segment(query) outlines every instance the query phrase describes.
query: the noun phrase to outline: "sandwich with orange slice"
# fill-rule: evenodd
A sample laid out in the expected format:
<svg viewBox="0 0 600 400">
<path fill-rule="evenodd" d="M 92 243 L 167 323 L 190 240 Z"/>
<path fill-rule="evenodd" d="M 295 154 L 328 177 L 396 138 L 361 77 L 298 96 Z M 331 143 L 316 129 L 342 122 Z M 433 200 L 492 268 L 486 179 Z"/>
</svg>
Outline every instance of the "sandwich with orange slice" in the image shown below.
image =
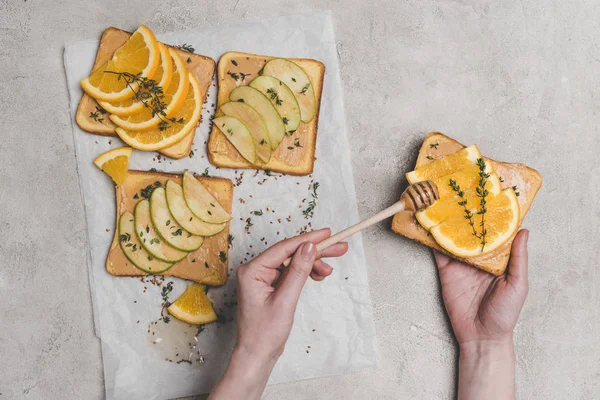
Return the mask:
<svg viewBox="0 0 600 400">
<path fill-rule="evenodd" d="M 484 157 L 476 145 L 467 147 L 442 133 L 434 132 L 427 136 L 419 152 L 415 170 L 405 174 L 409 184 L 430 180 L 438 187 L 439 199 L 426 209 L 415 213 L 404 211 L 395 215 L 392 224 L 392 230 L 398 233 L 495 275 L 501 275 L 507 267 L 512 242 L 542 183 L 542 178 L 538 171 L 520 163 L 503 163 Z"/>
<path fill-rule="evenodd" d="M 233 184 L 229 179 L 195 176 L 186 170 L 183 175 L 129 170 L 128 165 L 132 147 L 121 147 L 105 152 L 94 160 L 94 164 L 112 178 L 115 184 L 117 214 L 115 234 L 107 256 L 106 265 L 107 272 L 115 276 L 133 276 L 160 275 L 176 277 L 194 282 L 179 299 L 167 308 L 172 316 L 192 324 L 204 324 L 216 321 L 217 316 L 206 294 L 207 286 L 220 286 L 226 284 L 228 272 L 228 251 L 230 244 L 229 226 L 233 195 Z"/>
<path fill-rule="evenodd" d="M 133 34 L 112 27 L 105 30 L 102 36 L 91 75 L 80 82 L 84 92 L 76 114 L 76 121 L 83 130 L 100 135 L 117 135 L 131 147 L 145 151 L 158 151 L 167 156 L 178 159 L 189 155 L 201 113 L 215 69 L 215 62 L 210 58 L 192 53 L 194 49 L 188 45 L 173 47 L 158 42 L 153 32 L 142 24 Z"/>
</svg>

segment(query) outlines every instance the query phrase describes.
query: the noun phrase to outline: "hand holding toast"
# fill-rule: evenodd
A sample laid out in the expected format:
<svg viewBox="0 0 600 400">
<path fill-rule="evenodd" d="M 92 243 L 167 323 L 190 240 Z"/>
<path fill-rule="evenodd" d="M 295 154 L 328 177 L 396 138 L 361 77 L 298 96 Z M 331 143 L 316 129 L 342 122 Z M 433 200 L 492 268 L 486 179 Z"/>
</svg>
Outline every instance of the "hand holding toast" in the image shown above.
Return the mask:
<svg viewBox="0 0 600 400">
<path fill-rule="evenodd" d="M 444 303 L 460 348 L 459 375 L 459 399 L 477 398 L 498 399 L 514 398 L 514 358 L 513 331 L 528 293 L 528 266 L 527 243 L 529 232 L 522 229 L 517 235 L 513 243 L 509 268 L 503 276 L 495 277 L 435 251 L 435 256 L 440 278 Z"/>
<path fill-rule="evenodd" d="M 238 324 L 237 341 L 227 368 L 224 375 L 211 394 L 210 399 L 230 399 L 234 398 L 259 399 L 265 386 L 272 369 L 283 351 L 292 327 L 297 303 L 308 276 L 317 281 L 321 281 L 332 273 L 332 268 L 319 257 L 338 257 L 346 253 L 348 248 L 347 243 L 338 243 L 318 254 L 315 244 L 330 236 L 330 229 L 323 229 L 288 239 L 278 243 L 265 251 L 248 263 L 240 266 L 237 273 L 238 283 Z M 285 259 L 294 253 L 290 267 L 283 270 L 279 268 Z"/>
</svg>

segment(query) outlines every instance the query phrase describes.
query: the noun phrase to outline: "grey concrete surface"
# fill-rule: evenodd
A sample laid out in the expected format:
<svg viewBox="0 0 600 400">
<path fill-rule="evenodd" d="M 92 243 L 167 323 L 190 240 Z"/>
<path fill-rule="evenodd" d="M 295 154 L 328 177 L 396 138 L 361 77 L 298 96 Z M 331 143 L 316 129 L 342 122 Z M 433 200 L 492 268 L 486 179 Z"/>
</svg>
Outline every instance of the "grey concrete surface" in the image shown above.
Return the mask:
<svg viewBox="0 0 600 400">
<path fill-rule="evenodd" d="M 440 130 L 466 143 L 477 143 L 485 154 L 500 160 L 527 162 L 542 172 L 545 184 L 524 224 L 530 231 L 530 293 L 515 333 L 517 360 L 517 390 L 519 399 L 600 399 L 600 282 L 598 271 L 600 256 L 600 147 L 598 95 L 600 87 L 600 4 L 595 1 L 392 1 L 370 2 L 224 0 L 220 1 L 148 0 L 125 1 L 0 0 L 0 335 L 0 399 L 94 399 L 104 397 L 100 347 L 93 330 L 85 254 L 85 232 L 82 203 L 80 199 L 62 59 L 63 45 L 70 38 L 96 38 L 109 24 L 131 30 L 142 22 L 158 32 L 234 23 L 239 20 L 289 14 L 310 9 L 331 9 L 334 18 L 360 214 L 365 217 L 398 199 L 403 173 L 410 169 L 425 132 Z M 381 358 L 380 367 L 360 373 L 268 387 L 265 399 L 454 399 L 457 352 L 440 298 L 436 272 L 429 250 L 391 233 L 386 223 L 365 233 L 365 243 Z"/>
</svg>

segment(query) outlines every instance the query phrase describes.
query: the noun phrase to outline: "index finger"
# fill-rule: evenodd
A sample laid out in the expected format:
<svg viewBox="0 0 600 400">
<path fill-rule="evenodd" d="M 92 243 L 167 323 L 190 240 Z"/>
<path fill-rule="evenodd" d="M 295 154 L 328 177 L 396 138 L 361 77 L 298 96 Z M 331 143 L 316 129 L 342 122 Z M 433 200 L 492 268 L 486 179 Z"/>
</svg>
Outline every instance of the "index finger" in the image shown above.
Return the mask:
<svg viewBox="0 0 600 400">
<path fill-rule="evenodd" d="M 264 251 L 252 261 L 266 268 L 278 268 L 287 258 L 293 254 L 302 243 L 309 241 L 313 243 L 317 243 L 327 238 L 331 235 L 330 228 L 324 228 L 281 241 Z"/>
</svg>

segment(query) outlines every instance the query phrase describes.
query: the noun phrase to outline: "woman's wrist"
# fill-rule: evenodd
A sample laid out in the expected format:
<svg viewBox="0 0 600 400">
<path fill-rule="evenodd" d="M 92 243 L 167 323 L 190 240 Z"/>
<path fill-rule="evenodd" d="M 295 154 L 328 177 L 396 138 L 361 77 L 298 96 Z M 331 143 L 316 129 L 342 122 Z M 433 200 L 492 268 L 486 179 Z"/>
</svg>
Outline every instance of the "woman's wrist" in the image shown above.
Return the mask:
<svg viewBox="0 0 600 400">
<path fill-rule="evenodd" d="M 512 335 L 502 339 L 492 340 L 488 339 L 476 340 L 460 343 L 459 344 L 461 360 L 462 359 L 469 362 L 491 357 L 497 359 L 498 357 L 503 358 L 510 354 L 514 359 L 514 343 Z"/>
<path fill-rule="evenodd" d="M 272 370 L 277 362 L 276 358 L 261 355 L 247 350 L 240 346 L 236 346 L 233 351 L 228 365 L 223 377 L 211 394 L 210 399 L 260 399 Z"/>
<path fill-rule="evenodd" d="M 501 340 L 478 340 L 460 343 L 459 374 L 459 399 L 463 400 L 484 398 L 489 399 L 514 399 L 515 391 L 514 385 L 515 363 L 514 345 L 512 336 Z"/>
</svg>

